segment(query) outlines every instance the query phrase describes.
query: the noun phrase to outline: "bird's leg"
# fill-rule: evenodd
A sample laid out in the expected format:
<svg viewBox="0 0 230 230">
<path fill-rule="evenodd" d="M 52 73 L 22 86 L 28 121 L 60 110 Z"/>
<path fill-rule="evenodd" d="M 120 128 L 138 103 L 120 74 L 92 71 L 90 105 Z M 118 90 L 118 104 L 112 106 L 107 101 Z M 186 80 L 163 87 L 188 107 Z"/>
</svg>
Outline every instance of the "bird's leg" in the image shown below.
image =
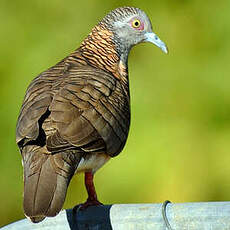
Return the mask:
<svg viewBox="0 0 230 230">
<path fill-rule="evenodd" d="M 88 198 L 86 202 L 82 204 L 80 208 L 81 210 L 86 208 L 90 206 L 98 205 L 102 205 L 102 203 L 98 201 L 96 192 L 95 187 L 93 182 L 93 178 L 94 176 L 92 172 L 91 171 L 89 172 L 85 172 L 85 186 L 88 194 Z"/>
<path fill-rule="evenodd" d="M 87 201 L 90 201 L 97 200 L 97 196 L 95 188 L 93 181 L 93 178 L 94 176 L 92 172 L 85 172 L 85 186 L 88 194 L 88 198 Z"/>
<path fill-rule="evenodd" d="M 80 204 L 76 205 L 73 209 L 73 214 L 75 215 L 78 209 L 79 210 L 83 210 L 90 206 L 104 205 L 102 203 L 98 201 L 96 192 L 95 187 L 93 181 L 93 176 L 94 176 L 92 172 L 91 171 L 89 172 L 85 172 L 85 185 L 88 195 L 88 197 L 85 203 Z"/>
</svg>

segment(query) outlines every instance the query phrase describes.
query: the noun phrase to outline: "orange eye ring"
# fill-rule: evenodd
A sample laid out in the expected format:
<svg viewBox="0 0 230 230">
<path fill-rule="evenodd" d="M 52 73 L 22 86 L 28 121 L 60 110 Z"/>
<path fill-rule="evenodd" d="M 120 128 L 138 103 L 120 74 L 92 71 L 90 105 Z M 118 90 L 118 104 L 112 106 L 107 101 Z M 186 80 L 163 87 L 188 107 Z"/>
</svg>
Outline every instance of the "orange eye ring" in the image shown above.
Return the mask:
<svg viewBox="0 0 230 230">
<path fill-rule="evenodd" d="M 134 28 L 138 28 L 142 25 L 141 24 L 140 20 L 136 19 L 132 21 L 132 27 Z"/>
</svg>

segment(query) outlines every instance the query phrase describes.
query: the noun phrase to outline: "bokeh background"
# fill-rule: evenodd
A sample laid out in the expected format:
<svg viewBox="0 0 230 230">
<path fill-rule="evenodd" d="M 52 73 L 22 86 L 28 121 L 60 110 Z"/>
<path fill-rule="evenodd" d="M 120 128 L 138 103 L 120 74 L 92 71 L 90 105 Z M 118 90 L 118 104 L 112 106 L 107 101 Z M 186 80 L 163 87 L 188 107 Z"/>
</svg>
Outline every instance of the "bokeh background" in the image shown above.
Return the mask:
<svg viewBox="0 0 230 230">
<path fill-rule="evenodd" d="M 100 201 L 104 203 L 149 203 L 162 202 L 167 199 L 173 202 L 221 201 L 230 199 L 230 57 L 230 0 L 211 1 L 189 0 L 160 0 L 153 1 L 133 0 L 99 1 L 55 0 L 43 1 L 1 0 L 0 5 L 0 147 L 0 227 L 24 217 L 22 207 L 22 198 L 23 186 L 21 158 L 15 142 L 15 125 L 26 88 L 34 77 L 63 58 L 76 48 L 97 22 L 109 11 L 119 6 L 129 5 L 139 7 L 146 11 L 152 21 L 154 29 L 161 39 L 167 43 L 170 52 L 167 56 L 158 48 L 150 44 L 141 44 L 132 49 L 129 60 L 132 118 L 130 133 L 125 149 L 119 157 L 113 159 L 97 172 L 95 181 Z M 70 208 L 86 199 L 86 194 L 83 182 L 83 175 L 78 175 L 71 182 L 64 208 Z"/>
</svg>

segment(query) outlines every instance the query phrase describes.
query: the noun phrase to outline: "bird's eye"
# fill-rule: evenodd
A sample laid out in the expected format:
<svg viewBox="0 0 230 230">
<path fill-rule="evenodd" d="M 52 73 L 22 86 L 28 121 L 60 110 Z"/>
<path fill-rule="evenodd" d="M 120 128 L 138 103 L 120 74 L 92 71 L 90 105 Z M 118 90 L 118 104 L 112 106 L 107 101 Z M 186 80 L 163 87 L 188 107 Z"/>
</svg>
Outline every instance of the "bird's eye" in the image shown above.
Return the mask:
<svg viewBox="0 0 230 230">
<path fill-rule="evenodd" d="M 140 20 L 136 19 L 132 21 L 132 24 L 133 28 L 139 28 L 141 24 Z"/>
<path fill-rule="evenodd" d="M 144 30 L 144 24 L 140 19 L 134 18 L 134 19 L 130 21 L 130 24 L 132 27 L 133 28 L 140 31 Z"/>
</svg>

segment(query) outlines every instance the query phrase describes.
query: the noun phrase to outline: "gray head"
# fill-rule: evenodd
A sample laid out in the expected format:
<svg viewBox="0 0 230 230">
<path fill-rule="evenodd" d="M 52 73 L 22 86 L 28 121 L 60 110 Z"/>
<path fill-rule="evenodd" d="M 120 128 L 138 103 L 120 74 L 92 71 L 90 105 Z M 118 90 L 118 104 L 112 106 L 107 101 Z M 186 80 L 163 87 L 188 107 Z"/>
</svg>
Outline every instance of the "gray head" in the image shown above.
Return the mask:
<svg viewBox="0 0 230 230">
<path fill-rule="evenodd" d="M 100 23 L 104 24 L 109 30 L 113 32 L 114 36 L 115 43 L 117 46 L 119 53 L 126 53 L 128 54 L 131 47 L 139 43 L 144 42 L 150 42 L 154 44 L 160 48 L 166 53 L 168 52 L 167 47 L 152 30 L 152 25 L 147 15 L 141 10 L 137 8 L 131 7 L 121 7 L 112 11 L 107 15 L 103 19 Z"/>
</svg>

